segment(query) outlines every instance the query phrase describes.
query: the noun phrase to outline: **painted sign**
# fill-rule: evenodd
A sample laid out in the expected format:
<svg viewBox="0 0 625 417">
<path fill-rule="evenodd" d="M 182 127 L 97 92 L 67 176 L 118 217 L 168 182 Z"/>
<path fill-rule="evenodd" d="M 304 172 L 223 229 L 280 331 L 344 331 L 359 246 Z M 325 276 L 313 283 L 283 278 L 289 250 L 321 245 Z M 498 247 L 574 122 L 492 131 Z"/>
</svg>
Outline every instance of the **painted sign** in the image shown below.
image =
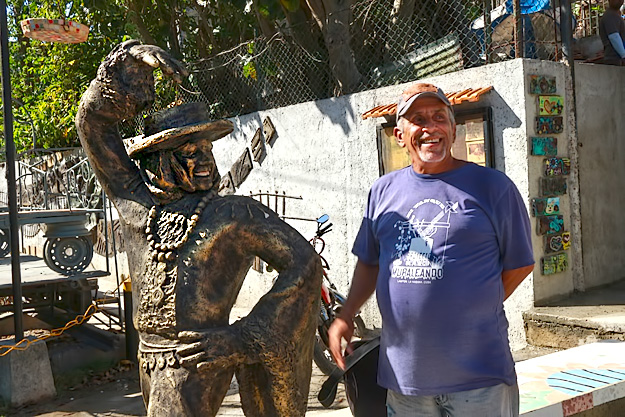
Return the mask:
<svg viewBox="0 0 625 417">
<path fill-rule="evenodd" d="M 553 137 L 531 137 L 531 155 L 544 156 L 557 156 L 557 138 Z"/>
<path fill-rule="evenodd" d="M 562 253 L 554 255 L 548 256 L 541 258 L 541 269 L 543 275 L 549 275 L 565 271 L 568 266 L 568 257 L 566 253 Z"/>
<path fill-rule="evenodd" d="M 549 158 L 544 160 L 545 166 L 545 176 L 555 176 L 570 175 L 570 158 Z"/>
<path fill-rule="evenodd" d="M 561 115 L 564 107 L 564 100 L 562 96 L 538 96 L 539 110 L 539 116 L 557 116 Z"/>
<path fill-rule="evenodd" d="M 561 116 L 549 117 L 551 116 L 540 116 L 536 118 L 536 134 L 542 135 L 545 134 L 554 134 L 563 132 L 563 117 Z"/>
<path fill-rule="evenodd" d="M 541 177 L 539 180 L 540 195 L 546 197 L 552 197 L 561 195 L 566 194 L 567 190 L 567 185 L 565 177 L 559 176 L 561 177 Z"/>
<path fill-rule="evenodd" d="M 544 248 L 546 254 L 564 251 L 570 249 L 570 232 L 564 232 L 558 234 L 548 235 L 544 237 Z"/>
<path fill-rule="evenodd" d="M 556 77 L 537 75 L 530 75 L 530 94 L 556 94 Z"/>
<path fill-rule="evenodd" d="M 559 197 L 554 197 L 550 198 L 534 198 L 531 200 L 532 214 L 535 218 L 537 216 L 552 215 L 559 214 L 560 201 Z"/>
<path fill-rule="evenodd" d="M 537 232 L 539 235 L 552 234 L 559 233 L 564 231 L 564 221 L 562 215 L 550 215 L 546 216 L 542 216 L 537 218 Z"/>
</svg>

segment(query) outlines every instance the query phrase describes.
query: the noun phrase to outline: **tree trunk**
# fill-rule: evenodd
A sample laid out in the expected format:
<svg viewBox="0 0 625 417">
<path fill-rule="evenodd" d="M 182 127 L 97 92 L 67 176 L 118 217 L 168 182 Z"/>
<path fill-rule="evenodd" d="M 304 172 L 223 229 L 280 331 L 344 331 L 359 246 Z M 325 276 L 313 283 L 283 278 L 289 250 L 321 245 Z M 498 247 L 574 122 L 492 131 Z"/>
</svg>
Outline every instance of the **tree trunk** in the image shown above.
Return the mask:
<svg viewBox="0 0 625 417">
<path fill-rule="evenodd" d="M 253 0 L 253 8 L 262 34 L 268 39 L 272 38 L 276 33 L 275 25 L 269 20 L 264 16 L 263 16 L 258 7 L 258 0 Z"/>
<path fill-rule="evenodd" d="M 355 91 L 361 81 L 362 77 L 356 66 L 353 52 L 350 45 L 351 38 L 349 29 L 351 20 L 351 1 L 347 0 L 305 0 L 308 6 L 323 35 L 328 54 L 330 69 L 338 84 L 338 94 L 347 94 Z"/>
<path fill-rule="evenodd" d="M 129 15 L 131 20 L 136 26 L 139 32 L 140 37 L 142 42 L 146 44 L 158 45 L 158 44 L 150 33 L 146 26 L 141 18 L 142 10 L 141 12 L 141 7 L 138 7 L 134 0 L 126 0 L 126 4 L 130 12 Z"/>
<path fill-rule="evenodd" d="M 386 51 L 385 58 L 385 62 L 393 61 L 396 57 L 391 52 L 399 50 L 404 51 L 408 45 L 412 40 L 412 33 L 411 26 L 415 5 L 415 0 L 394 0 L 393 8 L 391 12 L 391 24 L 387 33 L 387 34 L 396 39 L 392 44 L 387 41 L 385 47 Z"/>
</svg>

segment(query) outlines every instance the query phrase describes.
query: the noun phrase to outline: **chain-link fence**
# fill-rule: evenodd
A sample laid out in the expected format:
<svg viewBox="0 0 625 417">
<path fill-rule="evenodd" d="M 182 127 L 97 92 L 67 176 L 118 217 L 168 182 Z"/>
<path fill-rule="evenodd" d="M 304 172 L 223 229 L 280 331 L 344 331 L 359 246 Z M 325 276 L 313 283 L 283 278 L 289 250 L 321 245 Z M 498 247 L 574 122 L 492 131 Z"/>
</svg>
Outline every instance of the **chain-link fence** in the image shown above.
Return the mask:
<svg viewBox="0 0 625 417">
<path fill-rule="evenodd" d="M 326 27 L 324 33 L 313 21 L 285 28 L 269 39 L 260 37 L 201 61 L 190 64 L 191 75 L 172 97 L 178 102 L 203 101 L 207 103 L 214 119 L 227 117 L 401 83 L 518 57 L 557 61 L 564 60 L 561 31 L 568 23 L 561 21 L 564 0 L 403 0 L 360 0 L 349 7 L 349 32 L 344 32 L 341 38 L 328 39 L 331 28 Z M 605 8 L 604 0 L 584 0 L 573 3 L 574 21 L 571 26 L 578 37 L 596 34 L 599 17 Z M 142 133 L 142 121 L 138 119 L 127 122 L 121 131 L 126 136 Z"/>
</svg>

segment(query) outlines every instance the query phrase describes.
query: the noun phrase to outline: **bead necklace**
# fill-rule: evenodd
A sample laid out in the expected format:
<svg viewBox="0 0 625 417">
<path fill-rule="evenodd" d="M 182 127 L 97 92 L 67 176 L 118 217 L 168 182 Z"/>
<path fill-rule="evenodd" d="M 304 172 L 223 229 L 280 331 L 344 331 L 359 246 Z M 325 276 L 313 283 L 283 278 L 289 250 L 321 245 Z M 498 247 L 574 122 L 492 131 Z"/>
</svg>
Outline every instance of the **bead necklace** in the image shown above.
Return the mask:
<svg viewBox="0 0 625 417">
<path fill-rule="evenodd" d="M 216 194 L 216 192 L 211 190 L 199 201 L 192 214 L 188 220 L 185 215 L 176 213 L 171 213 L 172 218 L 164 220 L 174 224 L 177 222 L 181 223 L 186 221 L 186 229 L 181 239 L 171 242 L 164 242 L 162 237 L 158 236 L 158 226 L 157 222 L 160 213 L 156 206 L 152 206 L 148 214 L 145 231 L 150 246 L 153 251 L 152 258 L 159 262 L 172 261 L 176 259 L 178 250 L 187 242 L 199 220 L 203 210 Z"/>
</svg>

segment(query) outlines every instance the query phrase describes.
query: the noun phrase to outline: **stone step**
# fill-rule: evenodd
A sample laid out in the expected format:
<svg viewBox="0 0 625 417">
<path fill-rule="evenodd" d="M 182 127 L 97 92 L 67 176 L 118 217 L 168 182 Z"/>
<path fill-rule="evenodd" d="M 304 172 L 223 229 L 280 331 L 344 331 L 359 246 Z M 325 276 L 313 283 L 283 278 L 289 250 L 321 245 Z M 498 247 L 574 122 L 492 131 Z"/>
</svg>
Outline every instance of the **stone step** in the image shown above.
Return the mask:
<svg viewBox="0 0 625 417">
<path fill-rule="evenodd" d="M 562 349 L 566 349 L 602 340 L 608 339 L 625 341 L 625 305 L 620 304 L 612 305 L 580 305 L 545 307 L 537 307 L 523 314 L 524 318 L 527 341 L 530 345 Z"/>
</svg>

